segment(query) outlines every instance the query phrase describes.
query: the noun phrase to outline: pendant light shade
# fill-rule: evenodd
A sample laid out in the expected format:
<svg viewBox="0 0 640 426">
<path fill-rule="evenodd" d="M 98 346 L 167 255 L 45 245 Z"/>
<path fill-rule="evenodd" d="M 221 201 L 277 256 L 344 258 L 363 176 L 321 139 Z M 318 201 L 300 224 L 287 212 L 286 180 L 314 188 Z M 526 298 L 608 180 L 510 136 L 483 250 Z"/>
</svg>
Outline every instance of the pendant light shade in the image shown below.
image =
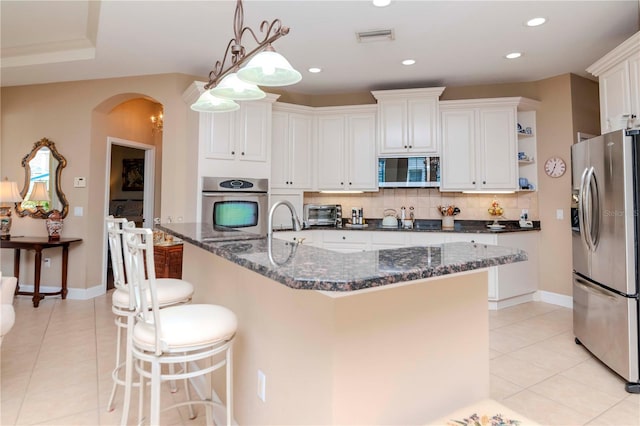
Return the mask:
<svg viewBox="0 0 640 426">
<path fill-rule="evenodd" d="M 262 99 L 267 96 L 263 91 L 254 84 L 248 83 L 239 79 L 236 73 L 231 73 L 224 77 L 222 81 L 215 87 L 209 90 L 211 94 L 217 97 L 234 100 L 255 100 Z"/>
<path fill-rule="evenodd" d="M 229 112 L 237 110 L 240 106 L 232 100 L 215 97 L 208 91 L 203 92 L 195 103 L 191 105 L 191 109 L 198 112 L 209 112 L 213 113 L 218 112 Z"/>
<path fill-rule="evenodd" d="M 270 45 L 265 50 L 259 53 L 250 60 L 247 65 L 237 72 L 238 79 L 261 86 L 282 86 L 291 85 L 299 82 L 302 78 L 301 74 L 291 66 L 289 62 L 281 55 L 276 52 Z"/>
</svg>

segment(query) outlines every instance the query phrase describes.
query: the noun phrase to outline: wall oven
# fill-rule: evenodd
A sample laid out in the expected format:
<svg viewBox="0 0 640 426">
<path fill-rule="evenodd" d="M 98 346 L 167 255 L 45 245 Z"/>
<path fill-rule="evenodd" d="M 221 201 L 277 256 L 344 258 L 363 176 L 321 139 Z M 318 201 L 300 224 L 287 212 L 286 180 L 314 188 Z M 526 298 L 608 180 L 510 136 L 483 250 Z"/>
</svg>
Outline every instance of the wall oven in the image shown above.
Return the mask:
<svg viewBox="0 0 640 426">
<path fill-rule="evenodd" d="M 203 177 L 202 196 L 202 222 L 212 224 L 214 230 L 222 230 L 231 228 L 263 236 L 267 236 L 268 194 L 268 179 Z"/>
</svg>

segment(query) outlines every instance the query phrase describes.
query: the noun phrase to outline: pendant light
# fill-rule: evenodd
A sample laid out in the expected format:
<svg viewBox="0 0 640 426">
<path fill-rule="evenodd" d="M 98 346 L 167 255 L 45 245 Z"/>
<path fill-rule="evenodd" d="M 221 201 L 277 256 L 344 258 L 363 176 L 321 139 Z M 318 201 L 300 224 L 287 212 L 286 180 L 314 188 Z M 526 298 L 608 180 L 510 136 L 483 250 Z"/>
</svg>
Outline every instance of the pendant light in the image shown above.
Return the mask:
<svg viewBox="0 0 640 426">
<path fill-rule="evenodd" d="M 246 82 L 264 86 L 285 86 L 294 84 L 300 81 L 302 78 L 301 74 L 291 66 L 289 62 L 283 56 L 276 52 L 270 44 L 266 48 L 251 59 L 248 64 L 237 72 L 238 78 Z"/>
<path fill-rule="evenodd" d="M 254 84 L 249 83 L 239 79 L 236 73 L 231 73 L 224 77 L 222 81 L 216 86 L 209 90 L 210 93 L 215 96 L 221 98 L 233 100 L 257 100 L 262 99 L 267 96 L 263 91 Z"/>
<path fill-rule="evenodd" d="M 195 103 L 191 105 L 191 109 L 198 112 L 209 112 L 213 113 L 222 112 L 229 112 L 238 110 L 240 106 L 232 100 L 215 97 L 207 90 L 203 92 Z"/>
</svg>

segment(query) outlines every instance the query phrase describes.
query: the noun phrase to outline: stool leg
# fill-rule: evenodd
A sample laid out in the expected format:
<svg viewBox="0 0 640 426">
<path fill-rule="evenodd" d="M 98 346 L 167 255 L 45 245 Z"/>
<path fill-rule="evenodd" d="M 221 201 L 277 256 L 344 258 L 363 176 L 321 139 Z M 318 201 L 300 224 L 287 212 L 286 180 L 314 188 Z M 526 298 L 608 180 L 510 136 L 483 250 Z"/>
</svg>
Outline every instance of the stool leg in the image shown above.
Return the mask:
<svg viewBox="0 0 640 426">
<path fill-rule="evenodd" d="M 184 382 L 185 392 L 185 396 L 187 401 L 191 401 L 190 391 L 189 384 L 189 379 L 185 377 Z M 193 420 L 197 417 L 197 413 L 195 412 L 192 404 L 188 404 L 189 412 L 189 420 Z M 183 366 L 183 370 L 185 374 L 185 376 L 188 372 L 188 363 L 184 361 Z"/>
<path fill-rule="evenodd" d="M 232 357 L 233 342 L 231 342 L 227 351 L 226 352 L 226 402 L 227 422 L 227 426 L 230 426 L 233 416 L 233 380 Z"/>
<path fill-rule="evenodd" d="M 131 396 L 131 391 L 133 384 L 133 358 L 132 354 L 133 338 L 133 332 L 134 320 L 133 315 L 127 316 L 125 360 L 125 382 L 124 399 L 122 416 L 121 420 L 121 424 L 126 424 L 128 420 Z"/>
<path fill-rule="evenodd" d="M 174 380 L 170 380 L 170 389 L 171 393 L 177 393 L 178 389 L 177 388 L 176 381 Z M 175 368 L 174 364 L 169 364 L 168 367 L 170 375 L 174 375 L 175 373 Z"/>
<path fill-rule="evenodd" d="M 154 426 L 160 424 L 160 413 L 161 379 L 161 366 L 158 359 L 151 362 L 151 371 L 150 410 L 150 425 Z"/>
<path fill-rule="evenodd" d="M 113 385 L 109 401 L 107 405 L 107 411 L 113 411 L 115 408 L 115 395 L 116 397 L 118 383 L 117 382 L 117 376 L 120 366 L 121 349 L 122 329 L 120 322 L 119 317 L 115 317 L 115 322 L 117 329 L 116 352 L 116 356 L 115 367 L 112 373 Z"/>
</svg>

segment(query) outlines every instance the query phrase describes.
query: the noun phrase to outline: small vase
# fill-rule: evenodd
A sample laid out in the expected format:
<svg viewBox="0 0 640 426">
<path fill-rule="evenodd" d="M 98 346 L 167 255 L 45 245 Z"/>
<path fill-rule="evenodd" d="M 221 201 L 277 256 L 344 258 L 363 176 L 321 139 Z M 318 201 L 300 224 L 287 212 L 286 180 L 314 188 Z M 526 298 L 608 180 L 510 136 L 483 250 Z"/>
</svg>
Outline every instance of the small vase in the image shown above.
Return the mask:
<svg viewBox="0 0 640 426">
<path fill-rule="evenodd" d="M 61 233 L 63 225 L 63 221 L 60 212 L 57 210 L 53 210 L 49 215 L 46 220 L 46 226 L 48 231 L 49 239 L 52 240 L 59 240 Z"/>
<path fill-rule="evenodd" d="M 442 219 L 442 229 L 453 229 L 454 227 L 454 216 L 443 216 Z"/>
</svg>

